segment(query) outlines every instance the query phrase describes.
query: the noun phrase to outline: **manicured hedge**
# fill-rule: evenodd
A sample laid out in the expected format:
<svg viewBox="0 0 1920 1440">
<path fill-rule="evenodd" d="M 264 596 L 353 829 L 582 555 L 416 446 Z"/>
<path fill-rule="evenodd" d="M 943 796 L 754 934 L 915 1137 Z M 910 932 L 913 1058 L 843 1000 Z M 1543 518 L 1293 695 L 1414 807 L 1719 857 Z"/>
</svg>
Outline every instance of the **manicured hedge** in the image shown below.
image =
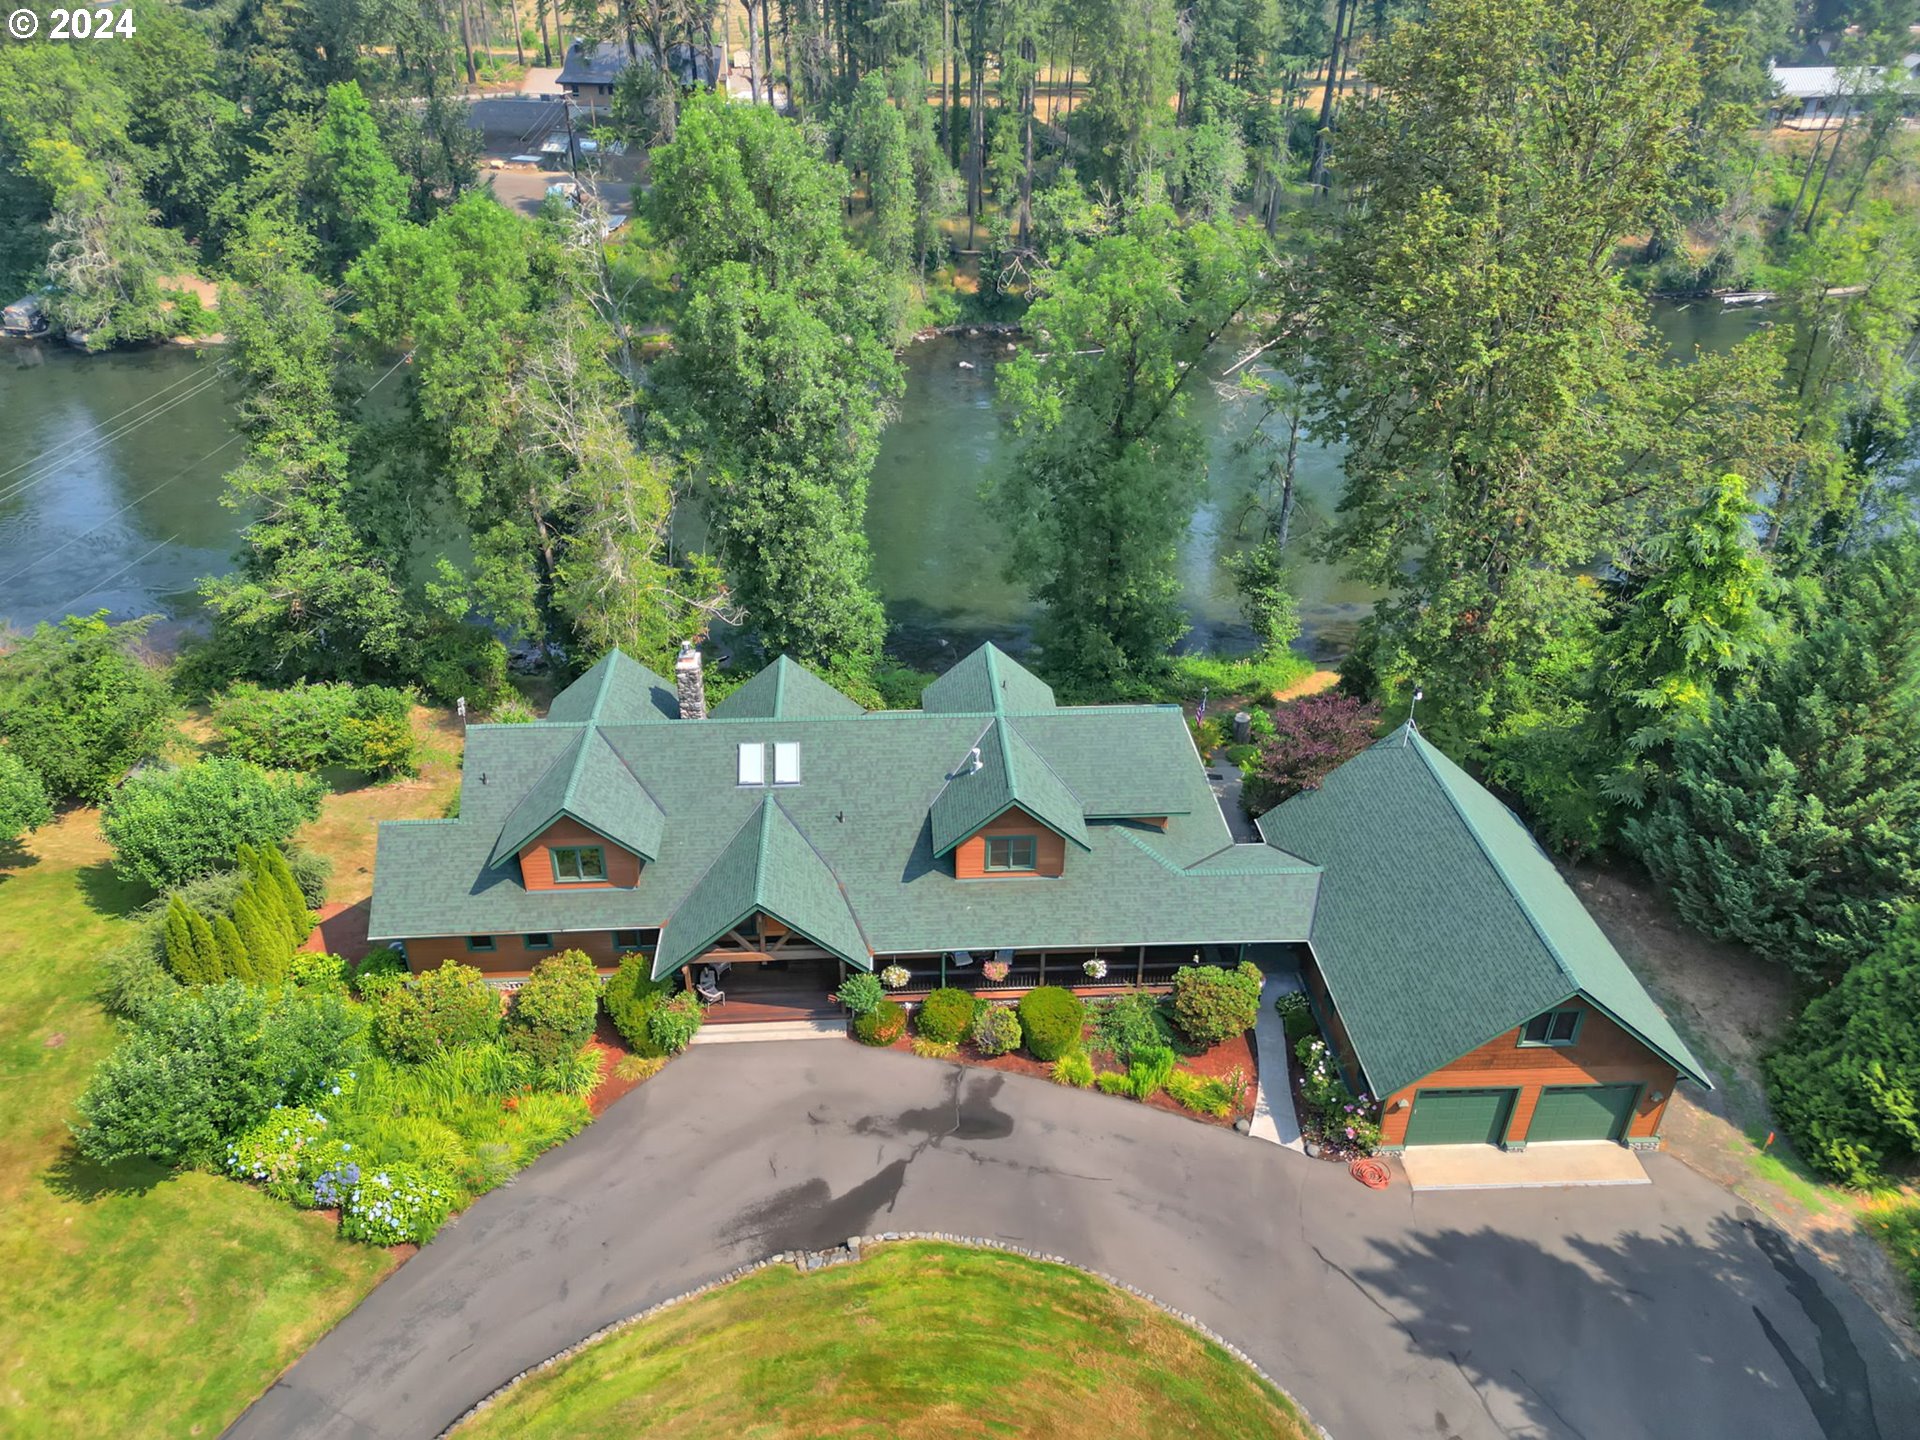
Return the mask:
<svg viewBox="0 0 1920 1440">
<path fill-rule="evenodd" d="M 607 981 L 601 996 L 602 1003 L 616 1028 L 635 1052 L 644 1056 L 657 1057 L 665 1053 L 653 1041 L 648 1022 L 652 1012 L 670 996 L 674 988 L 671 981 L 656 981 L 651 978 L 651 960 L 636 951 L 625 956 L 615 975 Z"/>
<path fill-rule="evenodd" d="M 934 990 L 922 1002 L 915 1020 L 916 1034 L 937 1044 L 953 1044 L 969 1036 L 979 1004 L 970 992 L 957 988 L 947 987 Z"/>
<path fill-rule="evenodd" d="M 875 1009 L 854 1019 L 852 1027 L 855 1038 L 862 1044 L 881 1047 L 892 1045 L 904 1035 L 907 1025 L 907 1011 L 896 1001 L 886 998 Z"/>
<path fill-rule="evenodd" d="M 1080 1045 L 1086 1018 L 1085 1005 L 1070 991 L 1062 987 L 1044 986 L 1030 991 L 1019 1000 L 1017 1011 L 1027 1049 L 1038 1060 L 1051 1063 Z"/>
</svg>

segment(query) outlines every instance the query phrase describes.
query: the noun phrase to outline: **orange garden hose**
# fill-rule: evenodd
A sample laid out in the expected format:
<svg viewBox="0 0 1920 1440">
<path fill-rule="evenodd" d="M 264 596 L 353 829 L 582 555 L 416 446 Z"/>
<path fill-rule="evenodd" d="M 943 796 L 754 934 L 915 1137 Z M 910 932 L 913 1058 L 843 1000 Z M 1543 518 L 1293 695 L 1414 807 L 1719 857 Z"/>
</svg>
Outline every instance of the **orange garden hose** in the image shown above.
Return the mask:
<svg viewBox="0 0 1920 1440">
<path fill-rule="evenodd" d="M 1371 1189 L 1384 1189 L 1390 1184 L 1390 1172 L 1386 1164 L 1376 1159 L 1363 1158 L 1352 1161 L 1349 1168 L 1352 1176 Z"/>
</svg>

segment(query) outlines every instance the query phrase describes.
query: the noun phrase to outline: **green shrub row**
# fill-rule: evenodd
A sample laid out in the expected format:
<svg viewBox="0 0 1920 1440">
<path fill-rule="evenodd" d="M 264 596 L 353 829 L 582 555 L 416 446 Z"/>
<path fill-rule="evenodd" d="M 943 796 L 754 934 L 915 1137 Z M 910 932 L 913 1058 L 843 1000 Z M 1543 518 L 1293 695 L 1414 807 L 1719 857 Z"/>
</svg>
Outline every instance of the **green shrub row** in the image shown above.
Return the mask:
<svg viewBox="0 0 1920 1440">
<path fill-rule="evenodd" d="M 607 981 L 602 999 L 612 1022 L 636 1053 L 648 1057 L 672 1056 L 684 1050 L 699 1030 L 703 1015 L 696 995 L 677 988 L 672 980 L 656 981 L 651 976 L 649 959 L 636 952 L 625 957 L 616 974 Z"/>
<path fill-rule="evenodd" d="M 212 723 L 230 755 L 272 768 L 311 772 L 331 763 L 376 778 L 417 773 L 417 754 L 411 719 L 413 697 L 405 690 L 377 685 L 300 681 L 278 690 L 243 680 L 212 700 Z"/>
<path fill-rule="evenodd" d="M 275 985 L 287 978 L 293 955 L 311 932 L 314 920 L 284 854 L 271 843 L 257 851 L 247 844 L 240 847 L 237 888 L 226 906 L 204 913 L 177 891 L 169 897 L 161 934 L 166 963 L 182 984 L 203 985 L 234 978 L 252 985 Z"/>
<path fill-rule="evenodd" d="M 210 757 L 176 768 L 154 768 L 135 774 L 108 796 L 101 806 L 101 833 L 114 851 L 114 870 L 125 879 L 144 881 L 159 892 L 175 888 L 201 875 L 232 866 L 239 846 L 281 845 L 302 824 L 318 817 L 325 786 L 318 778 L 287 771 L 269 771 L 242 759 Z"/>
</svg>

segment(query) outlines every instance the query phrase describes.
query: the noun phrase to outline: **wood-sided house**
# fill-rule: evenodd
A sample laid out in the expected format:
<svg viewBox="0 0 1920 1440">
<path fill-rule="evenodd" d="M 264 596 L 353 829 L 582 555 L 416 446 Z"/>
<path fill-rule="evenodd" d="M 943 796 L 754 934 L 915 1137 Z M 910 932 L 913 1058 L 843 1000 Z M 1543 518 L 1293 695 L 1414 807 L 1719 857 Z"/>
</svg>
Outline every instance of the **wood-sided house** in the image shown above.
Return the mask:
<svg viewBox="0 0 1920 1440">
<path fill-rule="evenodd" d="M 416 971 L 456 959 L 509 984 L 554 950 L 581 949 L 607 973 L 637 951 L 660 979 L 724 963 L 731 997 L 777 994 L 819 1004 L 849 970 L 908 969 L 907 997 L 946 983 L 1013 993 L 1045 982 L 1085 989 L 1162 983 L 1193 957 L 1228 964 L 1252 948 L 1298 956 L 1325 1026 L 1358 1085 L 1388 1097 L 1391 1144 L 1460 1139 L 1484 1105 L 1452 1094 L 1505 1093 L 1482 1137 L 1516 1145 L 1550 1127 L 1652 1143 L 1677 1074 L 1705 1081 L 1683 1046 L 1514 817 L 1411 732 L 1395 736 L 1262 820 L 1264 842 L 1235 843 L 1177 706 L 1059 706 L 1046 683 L 988 644 L 927 687 L 918 710 L 869 712 L 792 661 L 780 659 L 707 711 L 697 655 L 684 653 L 672 683 L 616 651 L 560 694 L 541 723 L 470 726 L 458 819 L 382 822 L 369 935 L 400 948 Z M 1455 851 L 1456 880 L 1481 865 L 1493 882 L 1441 888 L 1410 907 L 1390 859 L 1407 848 L 1391 821 L 1397 790 L 1432 842 Z M 1495 924 L 1532 906 L 1582 934 L 1571 963 L 1543 939 L 1531 956 Z M 1504 848 L 1531 852 L 1499 871 L 1472 825 L 1435 823 L 1458 789 Z M 1367 915 L 1404 918 L 1405 939 Z M 1434 964 L 1419 963 L 1422 937 L 1434 938 Z M 1487 944 L 1486 964 L 1476 971 L 1475 936 Z"/>
</svg>

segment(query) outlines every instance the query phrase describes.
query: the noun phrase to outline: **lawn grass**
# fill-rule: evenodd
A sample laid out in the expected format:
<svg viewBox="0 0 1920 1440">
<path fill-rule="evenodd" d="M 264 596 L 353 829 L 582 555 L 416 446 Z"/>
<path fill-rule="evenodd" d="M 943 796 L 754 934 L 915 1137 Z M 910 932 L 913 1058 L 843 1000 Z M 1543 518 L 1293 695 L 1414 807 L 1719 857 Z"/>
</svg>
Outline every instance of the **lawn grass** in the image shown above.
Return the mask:
<svg viewBox="0 0 1920 1440">
<path fill-rule="evenodd" d="M 144 888 L 115 879 L 92 811 L 76 811 L 30 837 L 24 849 L 0 860 L 0 1068 L 0 1312 L 8 1316 L 0 1372 L 0 1434 L 21 1435 L 214 1434 L 375 1284 L 394 1262 L 389 1253 L 341 1241 L 324 1218 L 295 1211 L 253 1190 L 207 1174 L 172 1175 L 139 1162 L 104 1169 L 77 1159 L 66 1126 L 93 1067 L 114 1043 L 114 1026 L 94 1001 L 98 955 L 121 935 L 124 912 L 149 898 Z"/>
<path fill-rule="evenodd" d="M 462 1437 L 671 1437 L 675 1440 L 715 1437 L 934 1437 L 1017 1435 L 1033 1440 L 1106 1440 L 1117 1435 L 1304 1439 L 1314 1433 L 1286 1399 L 1215 1345 L 1143 1302 L 1077 1271 L 992 1251 L 915 1241 L 878 1247 L 859 1263 L 803 1276 L 789 1267 L 771 1267 L 620 1333 L 525 1383 L 460 1431 Z"/>
</svg>

